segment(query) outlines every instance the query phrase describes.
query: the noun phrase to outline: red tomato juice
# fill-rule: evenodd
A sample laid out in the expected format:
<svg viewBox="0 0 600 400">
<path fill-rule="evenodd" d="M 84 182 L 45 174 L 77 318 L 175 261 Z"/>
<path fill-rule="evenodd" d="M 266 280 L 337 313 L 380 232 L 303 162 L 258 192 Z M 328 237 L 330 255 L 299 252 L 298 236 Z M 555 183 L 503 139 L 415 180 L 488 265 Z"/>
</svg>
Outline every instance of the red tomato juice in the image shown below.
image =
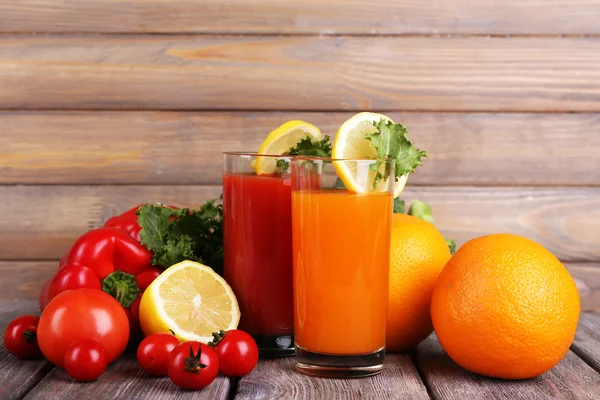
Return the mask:
<svg viewBox="0 0 600 400">
<path fill-rule="evenodd" d="M 223 175 L 224 238 L 224 246 L 225 278 L 234 291 L 240 307 L 241 317 L 239 328 L 253 335 L 267 335 L 271 336 L 293 334 L 292 230 L 291 225 L 291 186 L 290 177 L 230 173 Z"/>
</svg>

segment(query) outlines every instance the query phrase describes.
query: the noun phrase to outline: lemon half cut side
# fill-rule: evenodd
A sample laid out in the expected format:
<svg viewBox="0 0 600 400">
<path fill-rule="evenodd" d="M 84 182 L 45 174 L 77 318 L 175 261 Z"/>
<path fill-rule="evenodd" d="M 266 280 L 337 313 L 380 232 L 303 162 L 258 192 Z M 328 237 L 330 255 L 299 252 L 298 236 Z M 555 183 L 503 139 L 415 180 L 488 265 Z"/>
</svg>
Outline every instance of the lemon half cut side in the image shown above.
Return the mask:
<svg viewBox="0 0 600 400">
<path fill-rule="evenodd" d="M 237 329 L 240 317 L 238 302 L 231 288 L 222 277 L 217 274 L 209 267 L 193 261 L 183 261 L 166 269 L 145 291 L 140 302 L 140 323 L 145 336 L 155 333 L 172 331 L 181 341 L 198 341 L 206 343 L 212 339 L 212 333 L 221 330 Z"/>
</svg>

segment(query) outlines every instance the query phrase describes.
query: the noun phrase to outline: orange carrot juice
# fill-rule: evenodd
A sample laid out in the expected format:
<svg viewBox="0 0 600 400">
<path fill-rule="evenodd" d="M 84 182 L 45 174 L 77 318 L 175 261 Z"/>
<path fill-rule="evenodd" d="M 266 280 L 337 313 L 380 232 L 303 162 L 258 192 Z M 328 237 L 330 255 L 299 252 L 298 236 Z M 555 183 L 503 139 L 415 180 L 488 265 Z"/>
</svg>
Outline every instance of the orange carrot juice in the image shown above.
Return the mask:
<svg viewBox="0 0 600 400">
<path fill-rule="evenodd" d="M 372 353 L 384 349 L 388 287 L 392 205 L 393 199 L 391 193 L 356 194 L 345 190 L 325 190 L 300 190 L 292 193 L 295 335 L 296 346 L 311 352 L 334 355 L 355 355 Z"/>
</svg>

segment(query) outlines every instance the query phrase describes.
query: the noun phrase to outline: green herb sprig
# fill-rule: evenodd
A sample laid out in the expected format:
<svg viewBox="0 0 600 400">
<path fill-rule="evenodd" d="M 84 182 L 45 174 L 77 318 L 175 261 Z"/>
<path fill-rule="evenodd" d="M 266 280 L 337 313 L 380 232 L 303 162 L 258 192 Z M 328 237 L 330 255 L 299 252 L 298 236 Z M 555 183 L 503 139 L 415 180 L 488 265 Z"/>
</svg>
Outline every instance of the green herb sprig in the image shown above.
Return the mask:
<svg viewBox="0 0 600 400">
<path fill-rule="evenodd" d="M 223 207 L 215 200 L 209 200 L 196 211 L 188 208 L 176 209 L 165 207 L 161 204 L 144 205 L 137 210 L 138 222 L 142 228 L 140 232 L 141 243 L 154 253 L 153 264 L 167 268 L 181 261 L 188 260 L 201 262 L 209 266 L 218 273 L 222 275 L 223 265 Z"/>
</svg>

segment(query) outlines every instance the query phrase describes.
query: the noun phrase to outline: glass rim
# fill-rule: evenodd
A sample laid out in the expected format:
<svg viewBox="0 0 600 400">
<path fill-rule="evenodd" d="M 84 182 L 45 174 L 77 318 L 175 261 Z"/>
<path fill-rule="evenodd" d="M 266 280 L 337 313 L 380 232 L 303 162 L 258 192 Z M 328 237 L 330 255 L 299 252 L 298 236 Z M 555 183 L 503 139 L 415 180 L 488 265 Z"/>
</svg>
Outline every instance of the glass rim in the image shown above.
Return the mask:
<svg viewBox="0 0 600 400">
<path fill-rule="evenodd" d="M 249 157 L 258 157 L 279 158 L 286 158 L 297 157 L 295 156 L 286 155 L 266 154 L 260 154 L 256 152 L 248 152 L 226 151 L 221 153 L 224 155 L 230 156 Z"/>
<path fill-rule="evenodd" d="M 286 156 L 292 158 L 291 162 L 293 163 L 299 161 L 315 161 L 338 162 L 363 162 L 367 161 L 372 162 L 386 162 L 395 161 L 395 159 L 390 157 L 382 158 L 337 158 L 329 157 L 309 156 L 305 156 L 299 155 L 301 156 Z"/>
<path fill-rule="evenodd" d="M 390 157 L 382 158 L 339 158 L 315 156 L 299 155 L 271 154 L 261 154 L 257 152 L 239 151 L 223 151 L 222 155 L 245 157 L 256 157 L 279 158 L 277 159 L 288 158 L 293 162 L 300 160 L 336 162 L 362 162 L 366 161 L 377 162 L 384 162 L 395 161 L 395 159 Z"/>
</svg>

